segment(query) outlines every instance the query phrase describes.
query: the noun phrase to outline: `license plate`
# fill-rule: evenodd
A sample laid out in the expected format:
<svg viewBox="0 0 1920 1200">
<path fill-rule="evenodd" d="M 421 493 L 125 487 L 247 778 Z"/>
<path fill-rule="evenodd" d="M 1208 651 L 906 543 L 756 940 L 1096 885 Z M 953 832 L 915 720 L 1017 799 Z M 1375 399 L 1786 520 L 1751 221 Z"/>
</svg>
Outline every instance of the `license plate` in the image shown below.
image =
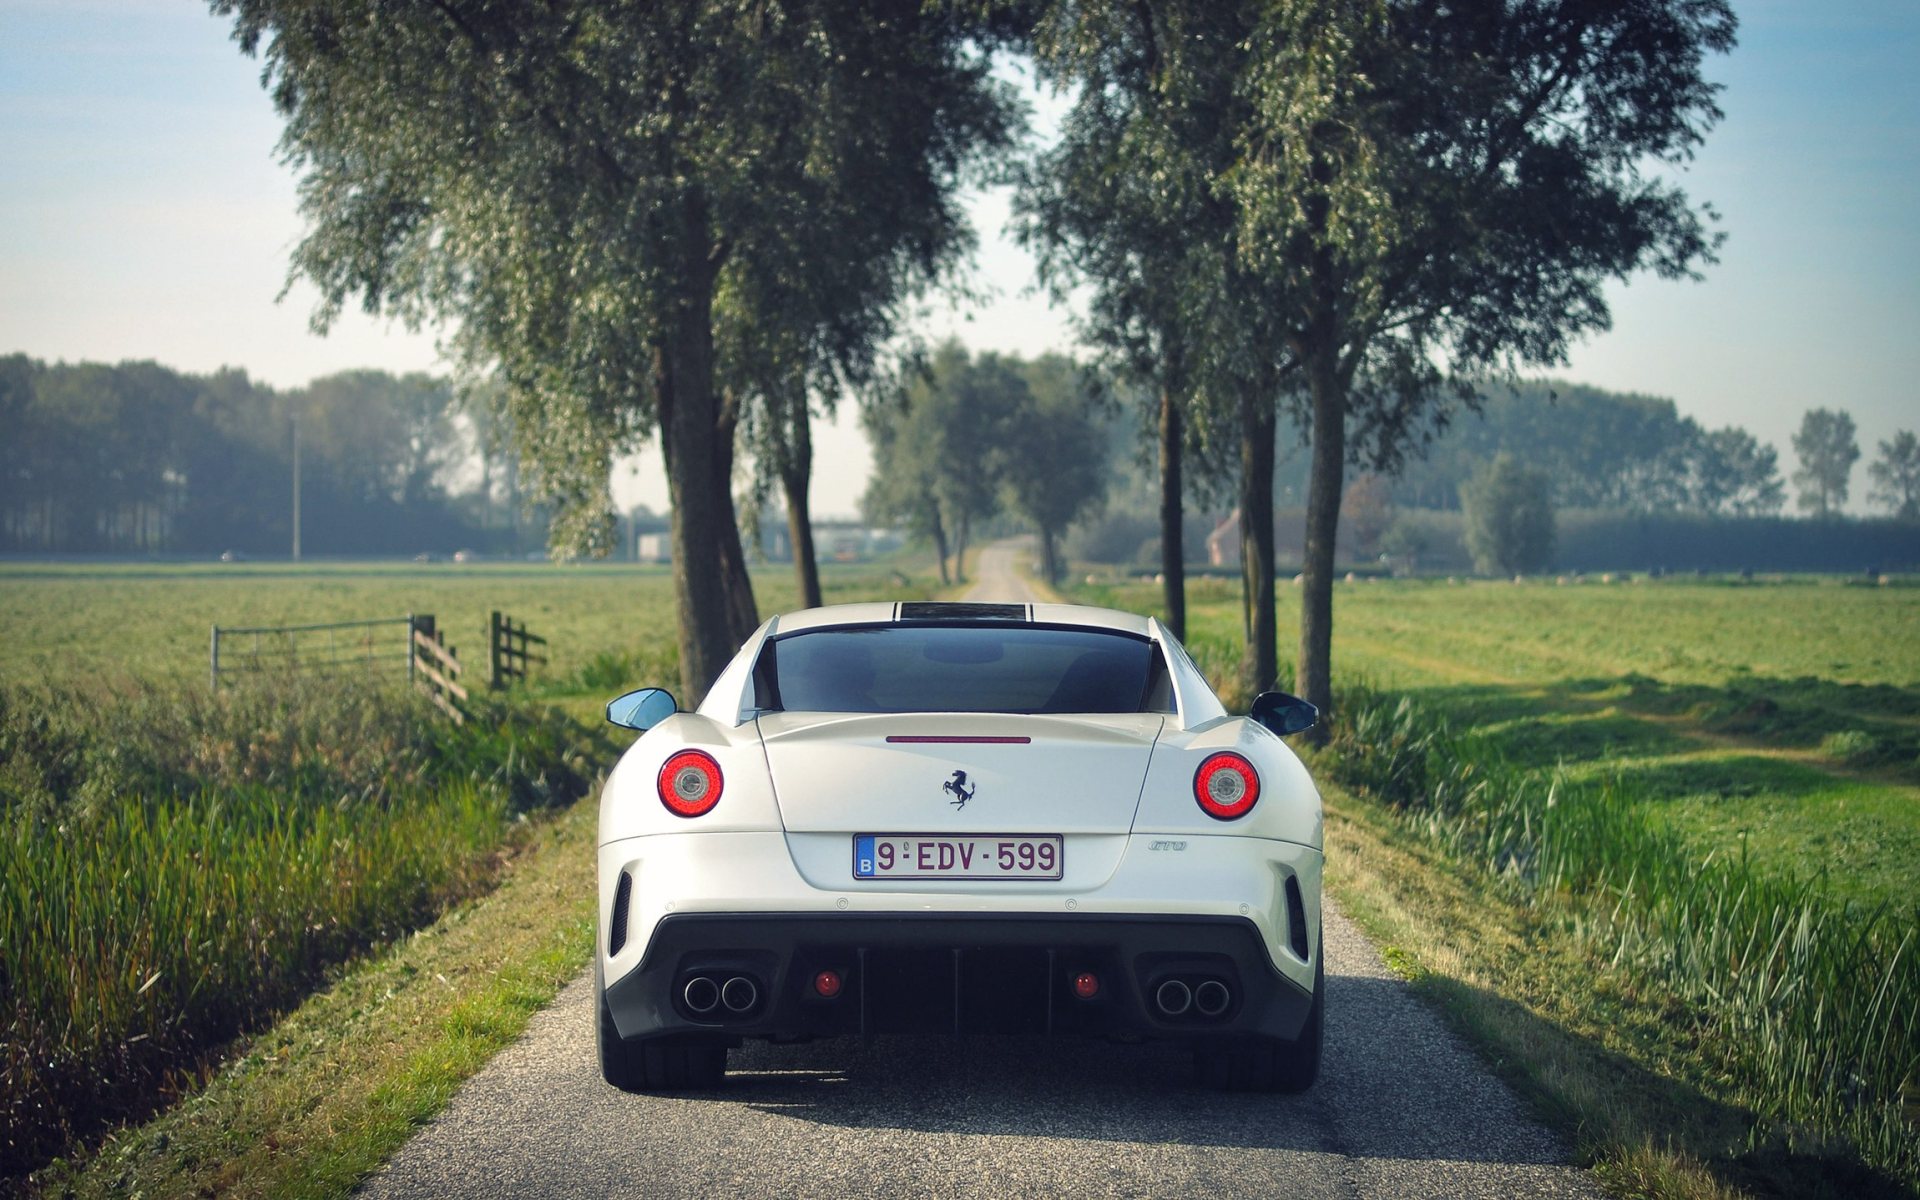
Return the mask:
<svg viewBox="0 0 1920 1200">
<path fill-rule="evenodd" d="M 855 879 L 952 880 L 1058 880 L 1062 878 L 1063 838 L 1059 835 L 987 835 L 965 836 L 901 834 L 865 834 L 853 837 L 853 872 Z"/>
</svg>

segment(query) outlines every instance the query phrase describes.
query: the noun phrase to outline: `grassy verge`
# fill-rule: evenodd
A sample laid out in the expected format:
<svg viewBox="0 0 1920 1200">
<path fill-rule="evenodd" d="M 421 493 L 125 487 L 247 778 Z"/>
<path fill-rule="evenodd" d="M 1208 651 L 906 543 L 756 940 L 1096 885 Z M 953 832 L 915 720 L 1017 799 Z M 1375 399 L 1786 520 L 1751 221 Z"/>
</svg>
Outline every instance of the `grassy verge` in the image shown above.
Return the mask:
<svg viewBox="0 0 1920 1200">
<path fill-rule="evenodd" d="M 1400 966 L 1581 1143 L 1623 1195 L 1908 1195 L 1920 1184 L 1920 913 L 1913 904 L 1920 811 L 1914 804 L 1913 717 L 1920 709 L 1920 644 L 1905 634 L 1919 610 L 1912 594 L 1800 581 L 1758 588 L 1687 582 L 1588 588 L 1418 582 L 1345 587 L 1339 594 L 1334 747 L 1313 764 L 1332 792 L 1332 884 Z M 1211 580 L 1190 587 L 1188 648 L 1229 697 L 1236 693 L 1240 647 L 1238 593 Z M 1158 590 L 1114 584 L 1075 590 L 1091 600 L 1152 611 Z M 1382 691 L 1353 684 L 1366 675 L 1386 681 Z M 1283 623 L 1298 597 L 1282 588 Z"/>
<path fill-rule="evenodd" d="M 333 967 L 365 949 L 430 921 L 449 904 L 491 886 L 503 841 L 517 816 L 584 796 L 611 750 L 597 734 L 527 705 L 482 704 L 464 727 L 440 720 L 417 695 L 335 681 L 332 685 L 224 692 L 138 684 L 88 692 L 0 690 L 0 1170 L 0 1179 L 22 1175 L 103 1128 L 195 1090 L 217 1064 L 227 1042 L 296 1003 Z"/>
<path fill-rule="evenodd" d="M 1885 909 L 1862 913 L 1815 886 L 1737 858 L 1700 859 L 1618 787 L 1599 780 L 1550 780 L 1504 765 L 1471 737 L 1455 738 L 1439 716 L 1405 700 L 1349 689 L 1342 698 L 1332 745 L 1315 758 L 1315 770 L 1370 801 L 1341 807 L 1347 837 L 1369 831 L 1371 859 L 1395 844 L 1417 885 L 1373 871 L 1356 907 L 1378 920 L 1396 912 L 1398 929 L 1375 930 L 1422 948 L 1408 959 L 1430 977 L 1424 987 L 1505 1058 L 1549 1063 L 1527 1072 L 1628 1191 L 1700 1196 L 1702 1179 L 1779 1194 L 1902 1195 L 1920 1186 L 1913 1094 L 1920 1071 L 1920 966 L 1912 921 Z M 1450 898 L 1463 892 L 1490 916 L 1475 918 Z M 1537 1042 L 1572 1045 L 1539 1056 Z M 1592 1065 L 1611 1054 L 1620 1062 L 1605 1070 Z"/>
<path fill-rule="evenodd" d="M 496 890 L 361 963 L 247 1046 L 197 1095 L 144 1126 L 119 1132 L 83 1161 L 58 1164 L 42 1173 L 38 1186 L 45 1195 L 210 1195 L 302 1198 L 345 1196 L 443 1107 L 461 1083 L 520 1035 L 527 1022 L 586 962 L 592 943 L 592 847 L 596 826 L 595 804 L 583 800 L 571 809 L 530 823 Z"/>
</svg>

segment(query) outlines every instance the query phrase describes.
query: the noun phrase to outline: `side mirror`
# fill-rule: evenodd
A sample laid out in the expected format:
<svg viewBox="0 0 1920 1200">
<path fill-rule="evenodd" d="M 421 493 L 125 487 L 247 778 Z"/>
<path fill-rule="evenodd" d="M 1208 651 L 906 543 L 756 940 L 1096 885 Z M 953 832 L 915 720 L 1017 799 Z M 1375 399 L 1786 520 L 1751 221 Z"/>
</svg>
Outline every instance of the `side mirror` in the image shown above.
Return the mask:
<svg viewBox="0 0 1920 1200">
<path fill-rule="evenodd" d="M 621 695 L 606 705 L 606 719 L 611 724 L 643 732 L 653 727 L 678 712 L 677 702 L 670 692 L 657 688 L 644 688 Z"/>
<path fill-rule="evenodd" d="M 1274 691 L 1260 694 L 1253 702 L 1250 711 L 1251 718 L 1275 734 L 1284 736 L 1305 731 L 1317 724 L 1319 713 L 1317 707 L 1309 702 L 1286 693 Z"/>
</svg>

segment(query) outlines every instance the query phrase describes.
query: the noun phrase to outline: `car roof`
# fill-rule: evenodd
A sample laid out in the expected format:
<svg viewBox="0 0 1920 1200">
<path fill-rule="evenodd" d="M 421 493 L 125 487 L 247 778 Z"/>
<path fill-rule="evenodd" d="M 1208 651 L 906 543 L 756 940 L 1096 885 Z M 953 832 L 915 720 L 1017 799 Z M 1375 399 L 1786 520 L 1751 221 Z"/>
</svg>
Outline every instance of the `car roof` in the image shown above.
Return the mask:
<svg viewBox="0 0 1920 1200">
<path fill-rule="evenodd" d="M 933 621 L 962 625 L 978 621 L 983 627 L 1010 622 L 1073 626 L 1155 637 L 1149 619 L 1136 614 L 1092 606 L 1051 603 L 1029 604 L 993 604 L 910 601 L 906 602 L 873 602 L 824 606 L 779 615 L 770 622 L 769 637 L 807 630 L 840 626 L 892 624 L 907 625 Z"/>
</svg>

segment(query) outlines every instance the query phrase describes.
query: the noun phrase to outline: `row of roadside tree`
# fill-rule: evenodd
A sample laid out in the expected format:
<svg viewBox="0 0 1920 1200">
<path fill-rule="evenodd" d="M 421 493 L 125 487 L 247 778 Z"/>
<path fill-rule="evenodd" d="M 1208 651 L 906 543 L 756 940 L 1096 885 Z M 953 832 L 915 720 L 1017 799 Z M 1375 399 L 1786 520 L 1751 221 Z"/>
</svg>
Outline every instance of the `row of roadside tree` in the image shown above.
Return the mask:
<svg viewBox="0 0 1920 1200">
<path fill-rule="evenodd" d="M 957 198 L 969 181 L 1018 182 L 1017 214 L 1051 285 L 1088 296 L 1085 339 L 1156 405 L 1169 623 L 1184 627 L 1181 458 L 1192 439 L 1237 448 L 1244 503 L 1249 690 L 1270 687 L 1277 667 L 1271 510 L 1276 430 L 1284 420 L 1306 431 L 1309 467 L 1298 687 L 1316 704 L 1329 705 L 1334 540 L 1349 467 L 1388 471 L 1491 376 L 1563 362 L 1573 340 L 1608 326 L 1605 284 L 1644 271 L 1681 278 L 1712 262 L 1718 233 L 1672 178 L 1721 116 L 1703 62 L 1733 47 L 1736 21 L 1726 0 L 1499 6 L 1196 0 L 739 5 L 609 0 L 590 9 L 450 3 L 396 9 L 369 23 L 343 0 L 213 0 L 245 51 L 262 55 L 309 224 L 292 266 L 319 290 L 322 325 L 349 303 L 414 319 L 445 317 L 467 370 L 499 377 L 527 465 L 556 505 L 556 536 L 590 551 L 609 547 L 611 457 L 657 431 L 669 473 L 684 689 L 700 695 L 757 621 L 730 487 L 736 447 L 749 447 L 803 514 L 811 414 L 871 376 L 916 297 L 951 274 L 972 243 Z M 1022 57 L 1069 98 L 1058 142 L 1025 154 L 1020 104 L 995 67 L 999 55 Z"/>
</svg>

